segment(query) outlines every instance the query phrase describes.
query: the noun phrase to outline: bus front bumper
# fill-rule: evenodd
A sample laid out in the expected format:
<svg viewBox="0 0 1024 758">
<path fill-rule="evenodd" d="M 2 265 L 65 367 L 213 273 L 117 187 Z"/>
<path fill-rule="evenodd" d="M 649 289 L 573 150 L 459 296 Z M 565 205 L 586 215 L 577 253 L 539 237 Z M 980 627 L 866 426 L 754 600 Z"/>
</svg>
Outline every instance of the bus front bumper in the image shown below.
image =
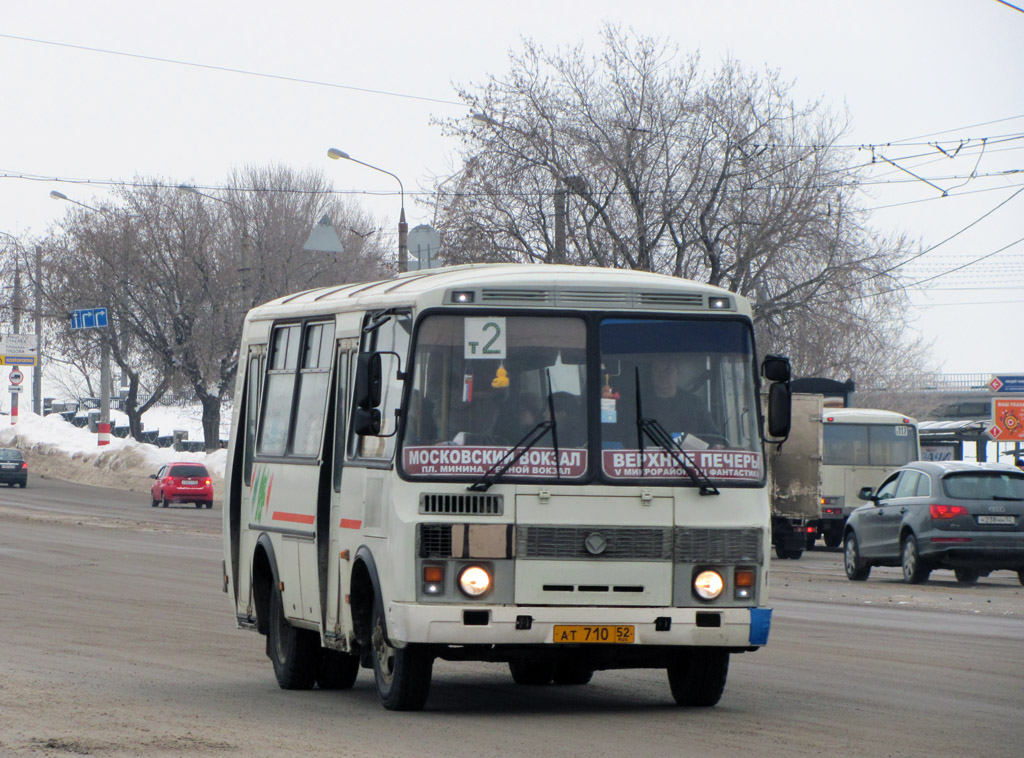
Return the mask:
<svg viewBox="0 0 1024 758">
<path fill-rule="evenodd" d="M 562 639 L 556 642 L 555 627 L 633 627 L 634 645 L 685 646 L 701 646 L 739 648 L 756 647 L 767 643 L 772 611 L 766 608 L 660 608 L 513 606 L 451 606 L 392 603 L 388 606 L 388 635 L 393 645 L 412 643 L 459 645 L 556 645 L 565 641 L 565 629 L 559 629 Z"/>
</svg>

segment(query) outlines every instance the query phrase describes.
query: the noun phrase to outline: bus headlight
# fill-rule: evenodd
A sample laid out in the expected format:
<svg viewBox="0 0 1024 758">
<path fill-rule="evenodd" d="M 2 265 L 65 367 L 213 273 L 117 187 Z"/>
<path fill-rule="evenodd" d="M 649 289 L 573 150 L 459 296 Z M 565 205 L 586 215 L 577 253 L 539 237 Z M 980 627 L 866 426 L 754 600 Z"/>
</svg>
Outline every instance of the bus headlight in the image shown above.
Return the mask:
<svg viewBox="0 0 1024 758">
<path fill-rule="evenodd" d="M 704 570 L 697 574 L 693 581 L 694 592 L 701 598 L 705 600 L 712 600 L 718 597 L 722 592 L 724 588 L 724 582 L 722 577 L 717 571 L 711 570 Z"/>
<path fill-rule="evenodd" d="M 478 565 L 472 565 L 466 567 L 459 573 L 458 582 L 460 590 L 466 595 L 470 597 L 479 597 L 487 593 L 491 589 L 492 579 L 490 573 L 484 568 Z"/>
</svg>

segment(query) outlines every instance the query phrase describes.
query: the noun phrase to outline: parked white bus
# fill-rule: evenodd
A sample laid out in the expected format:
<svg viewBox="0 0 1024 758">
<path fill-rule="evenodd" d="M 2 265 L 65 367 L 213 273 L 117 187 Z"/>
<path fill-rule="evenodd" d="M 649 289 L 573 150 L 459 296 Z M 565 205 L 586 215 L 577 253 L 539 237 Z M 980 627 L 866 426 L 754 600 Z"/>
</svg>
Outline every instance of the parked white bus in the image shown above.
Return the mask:
<svg viewBox="0 0 1024 758">
<path fill-rule="evenodd" d="M 789 363 L 770 355 L 760 367 L 770 384 L 767 422 L 761 416 L 757 367 L 749 303 L 725 290 L 657 274 L 564 266 L 491 264 L 411 272 L 389 280 L 302 292 L 256 307 L 245 317 L 227 470 L 224 518 L 224 582 L 239 626 L 262 633 L 281 688 L 351 688 L 360 666 L 373 669 L 380 700 L 390 710 L 420 710 L 427 698 L 434 659 L 507 662 L 515 683 L 586 684 L 597 669 L 664 667 L 677 704 L 714 706 L 724 690 L 730 654 L 756 650 L 767 642 L 771 612 L 766 606 L 770 535 L 763 427 L 784 438 L 789 424 Z"/>
<path fill-rule="evenodd" d="M 856 408 L 826 408 L 823 413 L 823 445 L 821 475 L 821 532 L 827 547 L 838 547 L 842 542 L 843 528 L 850 513 L 864 503 L 857 496 L 862 487 L 876 488 L 889 473 L 908 462 L 920 459 L 917 423 L 915 419 L 890 411 Z"/>
</svg>

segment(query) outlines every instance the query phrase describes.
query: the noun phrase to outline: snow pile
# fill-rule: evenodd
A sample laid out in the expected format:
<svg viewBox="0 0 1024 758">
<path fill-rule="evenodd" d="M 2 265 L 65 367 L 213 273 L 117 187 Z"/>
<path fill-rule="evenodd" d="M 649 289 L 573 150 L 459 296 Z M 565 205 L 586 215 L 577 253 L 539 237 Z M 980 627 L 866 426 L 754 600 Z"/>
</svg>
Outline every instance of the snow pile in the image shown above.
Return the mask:
<svg viewBox="0 0 1024 758">
<path fill-rule="evenodd" d="M 56 413 L 41 417 L 29 411 L 21 411 L 17 425 L 7 425 L 8 417 L 0 416 L 0 447 L 16 447 L 22 451 L 29 463 L 29 474 L 47 476 L 82 483 L 140 492 L 148 492 L 152 483 L 150 478 L 163 464 L 178 461 L 194 461 L 204 463 L 214 479 L 215 497 L 220 497 L 227 454 L 226 448 L 208 454 L 183 452 L 111 436 L 110 444 L 102 447 L 97 445 L 97 435 L 84 428 L 75 427 Z M 161 434 L 170 434 L 172 429 L 187 429 L 191 439 L 202 439 L 201 431 L 194 437 L 189 418 L 176 414 L 181 409 L 162 409 L 152 417 L 158 419 Z M 145 419 L 147 428 L 151 419 L 147 412 Z"/>
</svg>

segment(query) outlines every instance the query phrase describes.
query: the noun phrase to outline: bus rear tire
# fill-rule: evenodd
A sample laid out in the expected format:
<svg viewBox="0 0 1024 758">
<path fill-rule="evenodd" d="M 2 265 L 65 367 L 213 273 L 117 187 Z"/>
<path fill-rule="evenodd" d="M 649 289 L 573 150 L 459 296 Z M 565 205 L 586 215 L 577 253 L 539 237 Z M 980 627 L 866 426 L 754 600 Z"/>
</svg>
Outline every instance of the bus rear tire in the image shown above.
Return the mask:
<svg viewBox="0 0 1024 758">
<path fill-rule="evenodd" d="M 693 648 L 679 653 L 677 659 L 667 667 L 668 679 L 673 697 L 678 705 L 690 707 L 710 707 L 716 705 L 724 692 L 729 666 L 729 652 L 716 648 Z"/>
<path fill-rule="evenodd" d="M 320 659 L 320 647 L 318 635 L 311 631 L 294 627 L 285 618 L 280 591 L 273 590 L 271 594 L 268 618 L 267 653 L 272 662 L 276 678 L 280 687 L 287 690 L 302 690 L 311 689 L 316 680 L 318 664 Z"/>
<path fill-rule="evenodd" d="M 333 650 L 324 649 L 321 654 L 316 680 L 319 688 L 323 690 L 339 690 L 350 689 L 355 683 L 360 666 L 360 656 Z"/>
<path fill-rule="evenodd" d="M 383 611 L 379 604 L 375 602 L 372 616 L 370 641 L 373 667 L 377 691 L 381 703 L 386 709 L 397 711 L 418 711 L 424 707 L 429 691 L 434 657 L 425 646 L 410 643 L 403 648 L 392 647 L 386 638 Z"/>
</svg>

